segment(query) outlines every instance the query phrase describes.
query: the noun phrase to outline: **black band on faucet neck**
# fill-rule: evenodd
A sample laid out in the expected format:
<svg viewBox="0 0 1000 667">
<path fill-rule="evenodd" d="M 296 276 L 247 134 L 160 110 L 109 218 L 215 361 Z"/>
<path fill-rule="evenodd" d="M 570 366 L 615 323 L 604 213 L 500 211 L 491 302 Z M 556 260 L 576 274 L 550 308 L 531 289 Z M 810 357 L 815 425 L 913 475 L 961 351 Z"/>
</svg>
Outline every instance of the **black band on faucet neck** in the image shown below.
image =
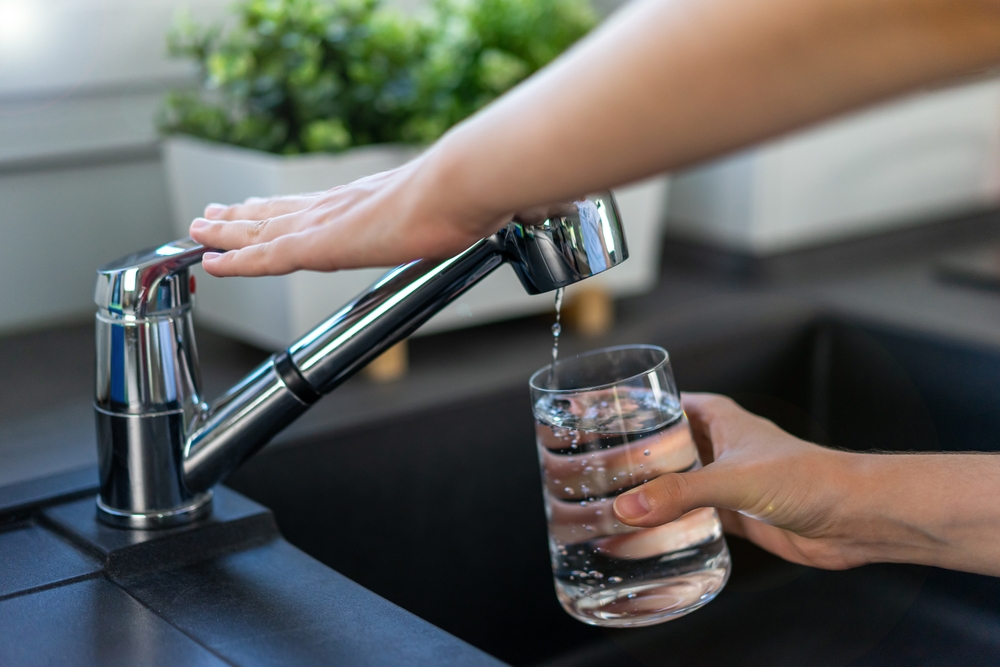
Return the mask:
<svg viewBox="0 0 1000 667">
<path fill-rule="evenodd" d="M 299 401 L 308 406 L 313 404 L 321 398 L 322 394 L 306 381 L 292 359 L 287 349 L 280 354 L 275 356 L 272 363 L 279 377 L 286 387 Z"/>
</svg>

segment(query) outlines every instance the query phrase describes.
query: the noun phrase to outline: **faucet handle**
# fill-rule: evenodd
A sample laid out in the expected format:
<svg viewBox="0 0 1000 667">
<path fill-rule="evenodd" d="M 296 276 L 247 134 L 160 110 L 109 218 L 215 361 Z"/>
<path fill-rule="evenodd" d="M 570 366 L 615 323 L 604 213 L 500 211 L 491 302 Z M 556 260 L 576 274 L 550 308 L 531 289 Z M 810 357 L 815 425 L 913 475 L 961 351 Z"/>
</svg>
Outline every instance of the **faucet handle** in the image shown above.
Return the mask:
<svg viewBox="0 0 1000 667">
<path fill-rule="evenodd" d="M 174 311 L 187 307 L 190 303 L 191 286 L 186 277 L 187 268 L 200 262 L 205 253 L 211 250 L 188 237 L 159 246 L 134 253 L 110 262 L 99 268 L 94 300 L 98 307 L 113 314 L 126 317 L 143 317 L 150 314 Z"/>
</svg>

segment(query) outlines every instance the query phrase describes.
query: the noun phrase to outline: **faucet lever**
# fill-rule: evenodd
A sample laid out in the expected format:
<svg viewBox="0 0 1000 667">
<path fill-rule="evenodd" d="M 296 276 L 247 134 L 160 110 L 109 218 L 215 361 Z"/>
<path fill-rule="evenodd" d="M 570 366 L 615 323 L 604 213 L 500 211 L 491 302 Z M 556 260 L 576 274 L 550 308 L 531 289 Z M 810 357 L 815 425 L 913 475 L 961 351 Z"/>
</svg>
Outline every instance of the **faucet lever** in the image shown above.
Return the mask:
<svg viewBox="0 0 1000 667">
<path fill-rule="evenodd" d="M 211 250 L 190 239 L 186 238 L 128 255 L 98 268 L 98 277 L 94 300 L 99 307 L 129 317 L 143 317 L 149 313 L 157 313 L 184 307 L 190 300 L 190 284 L 189 280 L 170 280 L 186 272 L 189 267 L 200 262 L 204 253 Z"/>
</svg>

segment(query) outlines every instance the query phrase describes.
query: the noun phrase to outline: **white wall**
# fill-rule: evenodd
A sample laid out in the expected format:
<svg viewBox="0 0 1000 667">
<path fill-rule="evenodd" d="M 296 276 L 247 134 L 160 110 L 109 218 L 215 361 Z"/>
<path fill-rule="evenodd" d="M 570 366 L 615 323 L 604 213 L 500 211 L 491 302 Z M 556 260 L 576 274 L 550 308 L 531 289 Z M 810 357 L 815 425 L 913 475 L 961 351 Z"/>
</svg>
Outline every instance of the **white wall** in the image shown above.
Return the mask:
<svg viewBox="0 0 1000 667">
<path fill-rule="evenodd" d="M 165 90 L 190 77 L 188 66 L 165 58 L 165 33 L 179 7 L 190 5 L 194 16 L 205 19 L 221 15 L 229 0 L 0 0 L 0 285 L 0 333 L 83 316 L 92 311 L 93 272 L 97 266 L 124 253 L 171 239 L 169 212 L 153 116 Z"/>
</svg>

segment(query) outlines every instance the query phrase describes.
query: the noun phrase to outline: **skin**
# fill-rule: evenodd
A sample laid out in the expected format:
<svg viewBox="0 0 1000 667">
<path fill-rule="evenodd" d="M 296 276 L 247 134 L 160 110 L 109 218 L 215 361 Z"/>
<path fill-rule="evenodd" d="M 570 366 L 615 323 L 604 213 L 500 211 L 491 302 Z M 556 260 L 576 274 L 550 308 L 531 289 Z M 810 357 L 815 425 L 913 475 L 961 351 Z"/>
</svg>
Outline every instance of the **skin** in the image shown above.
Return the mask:
<svg viewBox="0 0 1000 667">
<path fill-rule="evenodd" d="M 830 449 L 795 438 L 768 421 L 744 410 L 729 398 L 708 394 L 684 394 L 683 405 L 705 467 L 692 473 L 668 473 L 615 499 L 615 515 L 632 526 L 655 526 L 675 519 L 693 508 L 718 507 L 726 532 L 740 535 L 788 561 L 829 569 L 843 569 L 874 562 L 908 562 L 1000 576 L 1000 503 L 994 497 L 1000 475 L 1000 456 L 989 454 L 863 454 Z"/>
<path fill-rule="evenodd" d="M 1000 63 L 1000 0 L 635 0 L 546 69 L 454 129 L 410 164 L 323 192 L 211 206 L 190 227 L 196 241 L 226 252 L 205 254 L 204 267 L 214 276 L 283 274 L 302 269 L 321 270 L 393 265 L 421 257 L 451 257 L 515 217 L 530 221 L 550 204 L 691 164 L 900 93 L 981 72 Z M 999 575 L 1000 513 L 993 489 L 1000 485 L 998 457 L 966 455 L 861 455 L 829 450 L 804 442 L 718 398 L 688 396 L 685 406 L 709 464 L 699 472 L 664 475 L 615 502 L 620 521 L 650 526 L 677 518 L 686 507 L 717 506 L 725 510 L 727 528 L 790 560 L 832 569 L 876 561 L 907 561 Z M 640 516 L 629 508 L 643 497 L 650 511 Z"/>
</svg>

